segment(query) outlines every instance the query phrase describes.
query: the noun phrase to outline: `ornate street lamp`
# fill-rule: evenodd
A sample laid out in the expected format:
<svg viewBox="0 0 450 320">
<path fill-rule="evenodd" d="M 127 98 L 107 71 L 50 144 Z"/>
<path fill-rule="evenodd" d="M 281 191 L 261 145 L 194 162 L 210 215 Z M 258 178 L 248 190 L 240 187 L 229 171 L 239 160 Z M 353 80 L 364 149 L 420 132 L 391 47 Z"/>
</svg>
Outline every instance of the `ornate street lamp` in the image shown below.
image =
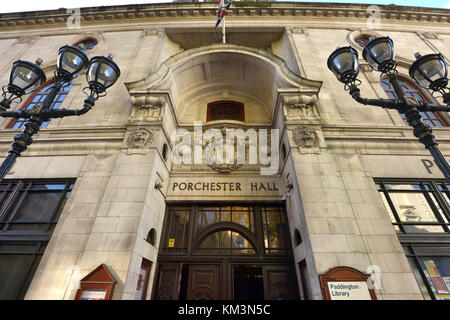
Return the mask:
<svg viewBox="0 0 450 320">
<path fill-rule="evenodd" d="M 450 183 L 450 167 L 440 150 L 430 127 L 422 122 L 421 112 L 429 111 L 433 112 L 440 111 L 450 111 L 450 89 L 448 88 L 447 67 L 444 57 L 440 54 L 432 54 L 420 56 L 417 52 L 415 56 L 417 60 L 413 63 L 409 71 L 410 76 L 422 87 L 441 94 L 446 105 L 439 105 L 422 102 L 418 102 L 408 99 L 399 82 L 393 41 L 388 37 L 381 37 L 370 40 L 363 51 L 363 57 L 374 70 L 386 75 L 396 94 L 396 99 L 370 99 L 362 98 L 358 86 L 362 83 L 357 78 L 359 71 L 358 54 L 356 50 L 350 47 L 339 48 L 332 53 L 328 59 L 328 67 L 345 86 L 345 88 L 356 101 L 365 105 L 370 105 L 397 110 L 401 113 L 405 114 L 408 124 L 414 128 L 414 134 L 425 146 L 430 152 L 446 179 Z"/>
<path fill-rule="evenodd" d="M 89 111 L 94 105 L 97 99 L 106 95 L 106 89 L 113 85 L 120 76 L 120 70 L 111 57 L 95 57 L 89 60 L 84 52 L 78 48 L 71 46 L 63 46 L 59 51 L 55 75 L 56 79 L 41 105 L 37 105 L 28 110 L 8 111 L 12 102 L 17 99 L 21 100 L 22 96 L 30 93 L 46 81 L 45 75 L 38 64 L 20 60 L 14 63 L 10 77 L 9 84 L 3 88 L 3 99 L 0 103 L 0 116 L 5 117 L 27 119 L 22 132 L 16 135 L 6 158 L 0 168 L 0 182 L 12 166 L 17 158 L 32 142 L 32 137 L 39 129 L 42 124 L 53 118 L 61 118 L 67 116 L 79 116 Z M 55 98 L 63 86 L 77 77 L 85 68 L 89 68 L 86 75 L 88 85 L 85 89 L 89 90 L 82 109 L 73 110 L 61 109 L 54 110 L 50 108 Z"/>
</svg>

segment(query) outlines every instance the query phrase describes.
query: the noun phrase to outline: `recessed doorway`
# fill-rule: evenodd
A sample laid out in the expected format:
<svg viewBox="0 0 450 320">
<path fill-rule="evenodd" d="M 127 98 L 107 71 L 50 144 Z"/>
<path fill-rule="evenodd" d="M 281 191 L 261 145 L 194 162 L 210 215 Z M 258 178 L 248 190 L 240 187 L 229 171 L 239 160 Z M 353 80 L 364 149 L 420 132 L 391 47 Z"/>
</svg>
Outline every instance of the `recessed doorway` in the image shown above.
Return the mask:
<svg viewBox="0 0 450 320">
<path fill-rule="evenodd" d="M 264 292 L 263 275 L 263 271 L 261 266 L 253 265 L 236 265 L 233 267 L 234 283 L 234 300 L 264 300 Z"/>
<path fill-rule="evenodd" d="M 169 204 L 165 219 L 159 254 L 154 294 L 154 299 L 191 300 L 265 300 L 298 299 L 298 287 L 292 254 L 286 213 L 282 204 L 210 204 Z"/>
</svg>

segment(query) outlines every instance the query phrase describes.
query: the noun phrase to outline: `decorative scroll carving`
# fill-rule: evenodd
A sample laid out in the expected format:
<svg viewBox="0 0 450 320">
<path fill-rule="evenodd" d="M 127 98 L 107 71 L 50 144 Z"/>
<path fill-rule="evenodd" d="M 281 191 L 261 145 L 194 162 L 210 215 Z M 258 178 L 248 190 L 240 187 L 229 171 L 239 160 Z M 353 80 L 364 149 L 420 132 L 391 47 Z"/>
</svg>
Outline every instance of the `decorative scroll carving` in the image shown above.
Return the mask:
<svg viewBox="0 0 450 320">
<path fill-rule="evenodd" d="M 18 38 L 17 38 L 15 42 L 14 41 L 13 46 L 19 44 L 33 44 L 38 38 L 39 37 L 23 36 Z"/>
<path fill-rule="evenodd" d="M 318 116 L 314 109 L 315 104 L 318 100 L 316 95 L 311 96 L 302 95 L 298 96 L 291 96 L 293 97 L 285 96 L 283 100 L 284 110 L 286 120 L 290 121 L 294 120 L 298 120 L 317 119 Z"/>
<path fill-rule="evenodd" d="M 319 145 L 320 147 L 320 139 L 319 135 L 317 131 L 308 127 L 302 126 L 293 130 L 293 139 L 295 143 L 300 149 L 300 153 L 315 153 L 320 152 Z"/>
<path fill-rule="evenodd" d="M 153 96 L 135 97 L 133 96 L 129 99 L 132 105 L 132 109 L 128 120 L 133 122 L 150 121 L 161 121 L 163 116 L 165 101 L 162 97 L 151 97 Z"/>
<path fill-rule="evenodd" d="M 154 138 L 154 133 L 151 131 L 144 128 L 139 128 L 137 129 L 131 130 L 126 140 L 126 144 L 127 148 L 132 149 L 138 149 L 140 150 L 147 149 L 149 145 L 153 142 Z"/>
<path fill-rule="evenodd" d="M 246 171 L 252 171 L 259 170 L 260 166 L 248 165 L 242 163 L 238 163 L 238 155 L 237 151 L 238 145 L 237 139 L 233 139 L 234 155 L 234 163 L 226 163 L 226 130 L 229 129 L 224 127 L 222 128 L 214 128 L 219 131 L 223 140 L 222 153 L 222 159 L 223 163 L 217 163 L 216 156 L 216 149 L 213 149 L 209 152 L 205 152 L 205 149 L 216 141 L 216 136 L 212 136 L 208 138 L 204 136 L 206 129 L 202 134 L 202 139 L 200 143 L 202 150 L 203 159 L 202 160 L 203 164 L 194 164 L 193 153 L 191 151 L 192 164 L 187 166 L 183 165 L 179 165 L 178 168 L 189 167 L 191 171 L 207 171 L 211 170 L 225 174 L 245 168 Z M 255 142 L 250 141 L 247 136 L 244 143 L 245 153 L 246 158 L 244 162 L 248 162 L 249 153 L 249 149 Z M 174 142 L 175 147 L 183 141 L 183 136 L 179 136 Z M 180 156 L 184 155 L 183 149 L 179 148 L 178 152 Z M 270 146 L 267 151 L 268 156 L 271 157 Z M 270 141 L 270 133 L 268 136 L 268 141 Z"/>
<path fill-rule="evenodd" d="M 225 163 L 221 164 L 217 164 L 213 163 L 215 164 L 208 165 L 211 169 L 217 172 L 222 173 L 230 173 L 230 172 L 238 170 L 242 165 L 243 164 L 227 164 Z"/>
</svg>

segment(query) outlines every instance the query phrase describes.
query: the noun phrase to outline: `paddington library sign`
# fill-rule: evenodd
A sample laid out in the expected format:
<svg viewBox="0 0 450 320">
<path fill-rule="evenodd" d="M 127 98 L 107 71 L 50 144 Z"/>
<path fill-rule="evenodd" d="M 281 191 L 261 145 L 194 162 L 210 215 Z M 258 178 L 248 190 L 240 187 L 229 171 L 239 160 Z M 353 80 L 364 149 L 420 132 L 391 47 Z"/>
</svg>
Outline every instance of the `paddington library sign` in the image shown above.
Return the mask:
<svg viewBox="0 0 450 320">
<path fill-rule="evenodd" d="M 282 194 L 280 183 L 279 179 L 249 178 L 219 178 L 215 179 L 207 178 L 173 178 L 169 180 L 168 196 L 196 196 L 200 197 L 213 196 L 230 196 L 234 197 L 255 196 L 273 196 L 279 198 Z"/>
</svg>

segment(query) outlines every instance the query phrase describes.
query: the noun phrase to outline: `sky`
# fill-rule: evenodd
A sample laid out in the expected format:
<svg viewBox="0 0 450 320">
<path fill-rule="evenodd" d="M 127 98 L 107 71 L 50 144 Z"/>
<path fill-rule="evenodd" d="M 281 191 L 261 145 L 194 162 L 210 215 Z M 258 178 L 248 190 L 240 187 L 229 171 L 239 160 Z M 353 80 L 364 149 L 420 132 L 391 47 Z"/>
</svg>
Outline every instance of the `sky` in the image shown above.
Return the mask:
<svg viewBox="0 0 450 320">
<path fill-rule="evenodd" d="M 169 0 L 88 0 L 18 0 L 2 0 L 2 3 L 0 7 L 0 13 L 32 11 L 39 10 L 48 10 L 62 8 L 76 8 L 113 5 L 132 4 L 161 3 L 173 1 Z M 450 8 L 450 0 L 430 0 L 426 1 L 422 0 L 360 0 L 356 1 L 348 0 L 340 0 L 336 1 L 326 0 L 305 1 L 301 0 L 292 0 L 296 2 L 323 2 L 346 3 L 380 4 L 392 4 L 410 6 L 419 6 L 439 8 Z"/>
</svg>

